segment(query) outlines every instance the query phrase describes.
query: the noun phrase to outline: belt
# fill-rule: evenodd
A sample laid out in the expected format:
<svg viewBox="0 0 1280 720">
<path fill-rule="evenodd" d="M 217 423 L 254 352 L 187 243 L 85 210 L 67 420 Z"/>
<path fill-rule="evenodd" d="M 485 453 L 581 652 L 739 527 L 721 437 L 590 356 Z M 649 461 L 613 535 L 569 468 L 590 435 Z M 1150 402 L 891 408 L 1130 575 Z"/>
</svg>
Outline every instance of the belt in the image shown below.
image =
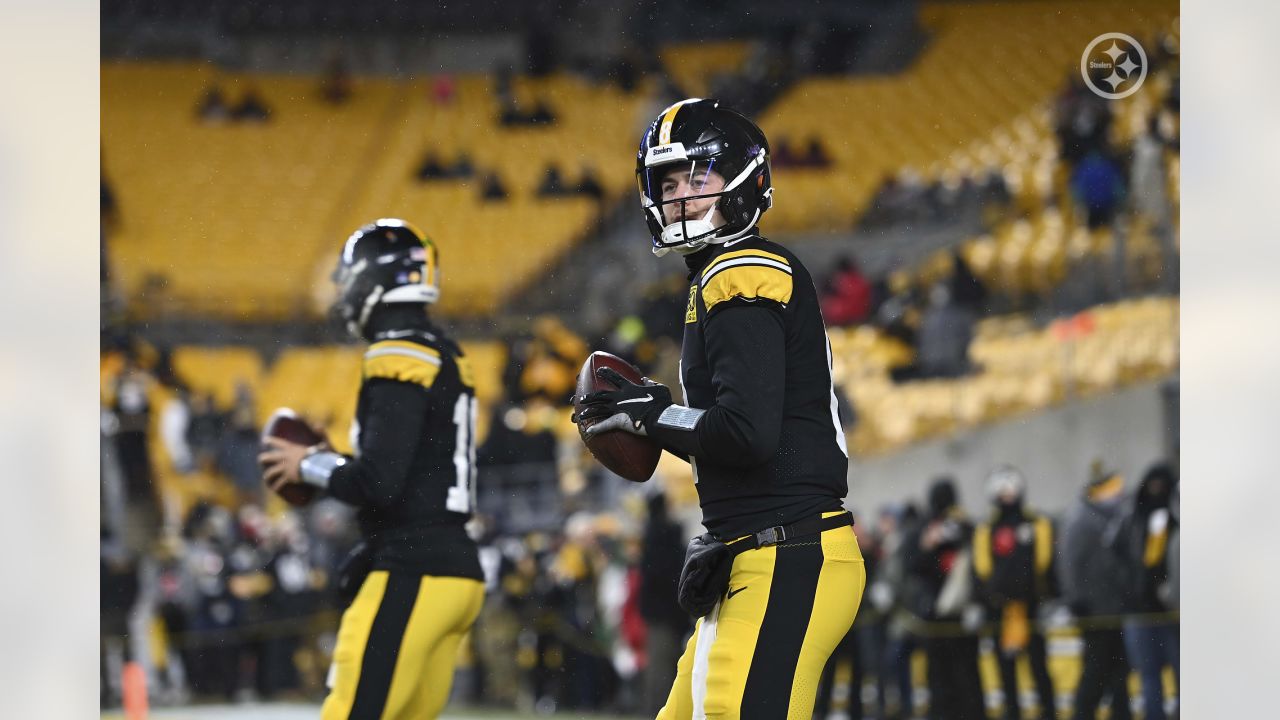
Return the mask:
<svg viewBox="0 0 1280 720">
<path fill-rule="evenodd" d="M 828 517 L 816 516 L 804 519 L 789 525 L 774 526 L 726 543 L 735 556 L 743 552 L 777 544 L 793 539 L 821 533 L 827 530 L 853 525 L 853 518 L 850 512 L 844 512 Z"/>
</svg>

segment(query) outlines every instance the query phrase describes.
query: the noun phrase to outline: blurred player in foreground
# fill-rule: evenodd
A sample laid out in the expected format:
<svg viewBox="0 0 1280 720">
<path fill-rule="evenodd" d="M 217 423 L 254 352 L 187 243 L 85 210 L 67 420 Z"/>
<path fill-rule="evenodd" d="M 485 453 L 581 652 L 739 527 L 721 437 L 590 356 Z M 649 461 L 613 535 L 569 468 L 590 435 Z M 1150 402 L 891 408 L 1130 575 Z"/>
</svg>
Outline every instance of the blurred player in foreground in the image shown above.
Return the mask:
<svg viewBox="0 0 1280 720">
<path fill-rule="evenodd" d="M 345 243 L 334 278 L 339 290 L 334 309 L 352 333 L 371 344 L 363 357 L 362 380 L 352 438 L 355 457 L 340 455 L 324 445 L 309 447 L 270 437 L 260 461 L 273 490 L 286 483 L 313 483 L 341 501 L 356 506 L 365 546 L 350 564 L 339 585 L 358 591 L 342 618 L 322 719 L 351 720 L 437 717 L 448 698 L 459 643 L 472 625 L 483 602 L 483 584 L 476 546 L 463 529 L 472 512 L 474 492 L 476 399 L 470 369 L 459 347 L 430 322 L 425 308 L 439 297 L 436 246 L 416 229 L 401 220 L 383 219 L 358 229 Z"/>
<path fill-rule="evenodd" d="M 700 619 L 677 668 L 677 677 L 659 719 L 672 720 L 711 716 L 769 718 L 810 717 L 824 664 L 853 622 L 865 584 L 864 565 L 843 499 L 847 493 L 848 456 L 832 383 L 830 350 L 814 284 L 806 268 L 791 252 L 757 235 L 756 224 L 772 202 L 768 140 L 748 118 L 714 101 L 690 99 L 667 108 L 646 131 L 639 148 L 636 177 L 657 256 L 673 250 L 685 258 L 690 280 L 681 365 L 685 406 L 674 404 L 669 388 L 660 384 L 633 385 L 607 367 L 599 374 L 620 389 L 587 395 L 578 419 L 585 436 L 620 430 L 650 437 L 664 449 L 692 462 L 707 533 L 691 542 L 680 582 L 680 604 Z"/>
</svg>

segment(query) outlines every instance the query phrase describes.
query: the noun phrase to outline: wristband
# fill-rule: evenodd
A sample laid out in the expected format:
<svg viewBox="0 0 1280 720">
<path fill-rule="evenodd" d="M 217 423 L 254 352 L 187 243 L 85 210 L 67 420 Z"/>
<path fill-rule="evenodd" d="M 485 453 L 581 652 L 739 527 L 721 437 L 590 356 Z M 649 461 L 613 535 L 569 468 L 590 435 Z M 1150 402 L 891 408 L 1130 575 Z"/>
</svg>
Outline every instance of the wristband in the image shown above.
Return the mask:
<svg viewBox="0 0 1280 720">
<path fill-rule="evenodd" d="M 692 408 L 673 404 L 663 410 L 657 419 L 656 424 L 659 427 L 669 428 L 693 432 L 699 419 L 705 414 L 705 410 Z"/>
<path fill-rule="evenodd" d="M 309 452 L 302 460 L 300 464 L 299 473 L 303 482 L 323 489 L 327 489 L 330 477 L 335 470 L 348 462 L 347 458 L 339 453 L 328 451 L 321 452 Z"/>
</svg>

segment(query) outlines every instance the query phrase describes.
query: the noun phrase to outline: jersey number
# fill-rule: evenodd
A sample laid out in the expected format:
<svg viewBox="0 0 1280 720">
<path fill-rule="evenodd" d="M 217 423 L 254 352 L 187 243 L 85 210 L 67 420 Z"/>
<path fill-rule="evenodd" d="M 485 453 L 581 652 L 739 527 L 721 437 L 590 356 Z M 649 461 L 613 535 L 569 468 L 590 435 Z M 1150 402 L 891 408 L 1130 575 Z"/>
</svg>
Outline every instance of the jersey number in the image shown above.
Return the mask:
<svg viewBox="0 0 1280 720">
<path fill-rule="evenodd" d="M 453 460 L 456 473 L 456 483 L 449 488 L 445 506 L 448 511 L 460 513 L 470 513 L 473 505 L 472 493 L 475 485 L 476 467 L 475 431 L 477 410 L 477 399 L 464 393 L 459 396 L 454 408 L 453 419 L 456 429 L 456 439 Z"/>
</svg>

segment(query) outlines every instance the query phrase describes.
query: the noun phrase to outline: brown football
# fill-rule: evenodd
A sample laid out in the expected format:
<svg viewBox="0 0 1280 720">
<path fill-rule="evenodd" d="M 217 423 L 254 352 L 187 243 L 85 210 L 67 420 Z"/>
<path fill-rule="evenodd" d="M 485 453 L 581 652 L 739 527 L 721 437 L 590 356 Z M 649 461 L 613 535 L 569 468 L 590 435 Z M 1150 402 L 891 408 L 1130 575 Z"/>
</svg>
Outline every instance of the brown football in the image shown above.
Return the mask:
<svg viewBox="0 0 1280 720">
<path fill-rule="evenodd" d="M 639 482 L 647 481 L 655 472 L 661 453 L 661 448 L 650 438 L 623 431 L 611 431 L 594 437 L 586 442 L 587 448 L 598 461 L 612 472 L 628 480 Z M 623 378 L 638 384 L 642 382 L 642 375 L 638 369 L 626 361 L 609 353 L 596 351 L 587 358 L 578 376 L 575 394 L 575 412 L 580 412 L 583 408 L 578 398 L 595 391 L 616 389 L 615 385 L 597 377 L 596 370 L 606 366 L 618 372 Z M 588 428 L 592 423 L 588 422 L 583 425 Z"/>
<path fill-rule="evenodd" d="M 328 441 L 326 437 L 317 431 L 306 422 L 294 411 L 288 408 L 279 408 L 271 415 L 262 432 L 262 438 L 274 437 L 291 442 L 309 446 Z M 284 485 L 277 493 L 291 505 L 297 507 L 305 506 L 314 500 L 319 493 L 319 488 L 313 485 L 302 483 L 292 483 Z"/>
</svg>

